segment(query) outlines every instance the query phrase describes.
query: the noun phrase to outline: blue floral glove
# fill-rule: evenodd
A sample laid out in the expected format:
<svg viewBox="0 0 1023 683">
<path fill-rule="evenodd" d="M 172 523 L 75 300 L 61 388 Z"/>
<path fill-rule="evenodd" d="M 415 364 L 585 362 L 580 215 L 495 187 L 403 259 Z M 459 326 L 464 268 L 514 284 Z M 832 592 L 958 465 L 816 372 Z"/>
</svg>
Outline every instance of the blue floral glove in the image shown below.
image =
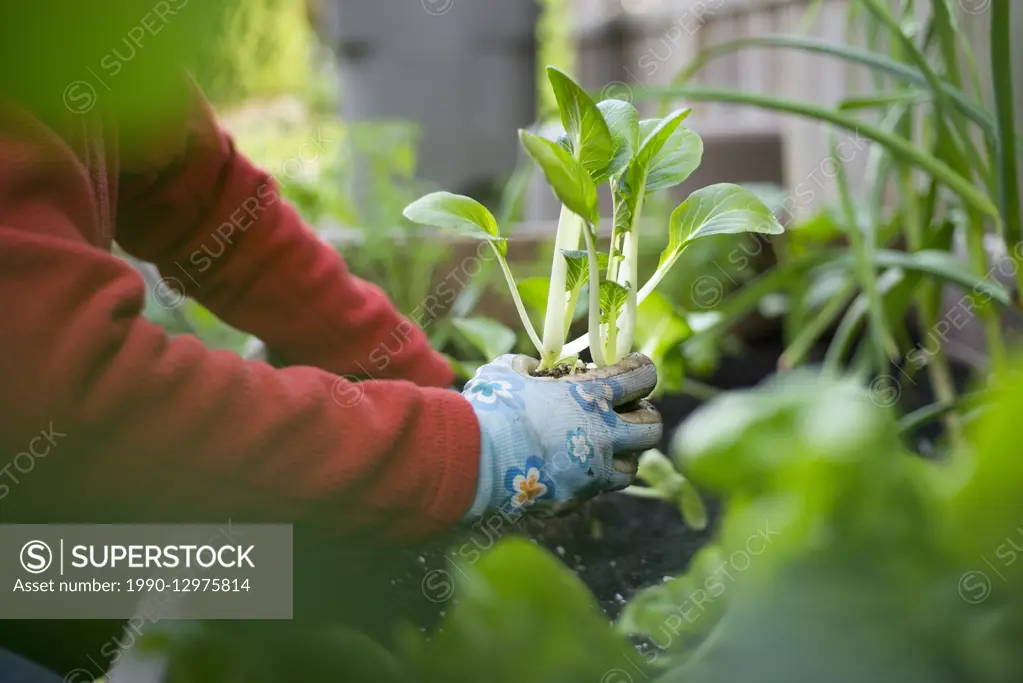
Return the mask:
<svg viewBox="0 0 1023 683">
<path fill-rule="evenodd" d="M 648 358 L 636 352 L 612 366 L 556 378 L 530 376 L 539 362 L 526 356 L 505 355 L 479 369 L 462 393 L 474 407 L 480 424 L 482 445 L 477 493 L 465 520 L 477 520 L 489 510 L 499 509 L 513 514 L 529 508 L 532 513 L 557 514 L 601 492 L 624 489 L 634 481 L 638 453 L 658 445 L 662 432 L 661 418 L 653 406 L 642 400 L 656 385 L 656 369 Z"/>
</svg>

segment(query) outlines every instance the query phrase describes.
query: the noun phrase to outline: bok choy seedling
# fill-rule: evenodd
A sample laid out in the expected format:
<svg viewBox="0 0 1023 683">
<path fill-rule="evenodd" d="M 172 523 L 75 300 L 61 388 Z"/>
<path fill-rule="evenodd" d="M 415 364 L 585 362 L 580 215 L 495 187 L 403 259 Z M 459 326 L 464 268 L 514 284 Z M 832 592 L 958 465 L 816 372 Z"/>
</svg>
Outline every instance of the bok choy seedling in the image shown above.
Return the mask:
<svg viewBox="0 0 1023 683">
<path fill-rule="evenodd" d="M 549 371 L 576 358 L 587 346 L 596 367 L 615 363 L 633 350 L 640 307 L 693 241 L 711 235 L 748 233 L 779 234 L 783 229 L 768 208 L 751 192 L 734 184 L 717 184 L 694 192 L 673 212 L 668 226 L 667 245 L 653 274 L 641 285 L 639 278 L 639 246 L 644 202 L 650 193 L 670 188 L 684 182 L 702 161 L 703 143 L 697 134 L 681 125 L 691 110 L 678 110 L 661 119 L 640 120 L 637 110 L 628 102 L 610 99 L 597 103 L 565 73 L 551 66 L 547 70 L 565 132 L 556 142 L 520 129 L 519 136 L 525 151 L 539 167 L 562 206 L 556 236 L 542 329 L 539 333 L 532 324 L 507 260 L 507 245 L 492 214 L 473 199 L 444 192 L 428 194 L 404 208 L 408 220 L 488 241 L 501 267 L 521 321 L 541 360 L 539 371 Z M 608 183 L 614 201 L 609 254 L 598 252 L 598 187 Z M 587 295 L 588 334 L 567 342 L 574 312 L 585 288 Z"/>
</svg>

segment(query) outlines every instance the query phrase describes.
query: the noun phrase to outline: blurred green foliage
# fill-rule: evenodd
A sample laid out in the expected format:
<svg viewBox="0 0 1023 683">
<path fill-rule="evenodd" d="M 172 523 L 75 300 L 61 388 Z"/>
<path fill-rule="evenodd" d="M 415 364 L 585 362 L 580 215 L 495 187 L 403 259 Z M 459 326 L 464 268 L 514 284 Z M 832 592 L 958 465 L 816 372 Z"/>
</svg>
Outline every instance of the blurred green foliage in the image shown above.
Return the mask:
<svg viewBox="0 0 1023 683">
<path fill-rule="evenodd" d="M 891 412 L 874 404 L 880 397 L 853 382 L 796 370 L 759 388 L 726 394 L 690 416 L 672 444 L 677 464 L 696 484 L 724 498 L 725 510 L 716 541 L 696 556 L 687 575 L 646 591 L 629 604 L 620 623 L 622 630 L 648 636 L 658 644 L 656 663 L 667 671 L 663 681 L 701 682 L 753 679 L 761 681 L 1011 681 L 1023 674 L 1023 656 L 1014 645 L 1023 633 L 1020 606 L 1023 578 L 1014 568 L 1022 510 L 1018 502 L 1023 473 L 1013 453 L 1014 431 L 1005 427 L 1017 411 L 1022 386 L 1018 374 L 1000 377 L 1004 392 L 989 414 L 976 421 L 969 445 L 943 461 L 925 461 L 903 449 Z"/>
<path fill-rule="evenodd" d="M 301 92 L 308 88 L 312 79 L 311 47 L 313 43 L 304 1 L 298 0 L 231 0 L 219 3 L 215 20 L 220 27 L 218 40 L 204 44 L 194 67 L 195 76 L 209 98 L 218 105 L 228 106 L 255 99 L 272 97 L 287 93 Z"/>
</svg>

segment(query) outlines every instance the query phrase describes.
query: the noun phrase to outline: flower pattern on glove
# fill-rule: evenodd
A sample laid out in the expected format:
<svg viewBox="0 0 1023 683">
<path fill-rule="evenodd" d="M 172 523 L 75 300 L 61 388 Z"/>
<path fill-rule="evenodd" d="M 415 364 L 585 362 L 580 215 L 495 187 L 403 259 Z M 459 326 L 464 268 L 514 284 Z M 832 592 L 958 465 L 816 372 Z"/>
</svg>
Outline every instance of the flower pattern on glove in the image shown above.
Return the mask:
<svg viewBox="0 0 1023 683">
<path fill-rule="evenodd" d="M 594 449 L 583 428 L 578 428 L 567 432 L 567 449 L 572 458 L 585 465 L 594 454 Z"/>
<path fill-rule="evenodd" d="M 617 416 L 614 410 L 615 389 L 609 382 L 587 383 L 571 383 L 571 395 L 585 411 L 599 414 L 607 425 L 613 427 L 616 422 Z"/>
<path fill-rule="evenodd" d="M 633 424 L 619 415 L 615 406 L 629 396 L 640 397 L 656 384 L 656 370 L 643 358 L 632 358 L 618 366 L 581 377 L 548 378 L 531 374 L 539 364 L 535 359 L 506 354 L 479 368 L 462 392 L 479 421 L 480 455 L 476 493 L 464 519 L 468 521 L 480 520 L 490 509 L 512 516 L 558 514 L 602 491 L 621 490 L 630 484 L 634 476 L 612 466 L 615 453 L 641 452 L 661 441 L 661 424 Z"/>
<path fill-rule="evenodd" d="M 506 473 L 506 488 L 512 493 L 510 502 L 513 508 L 520 509 L 531 505 L 537 500 L 554 498 L 555 487 L 545 471 L 545 462 L 540 458 L 534 456 L 527 459 L 525 464 L 522 468 L 512 467 Z"/>
<path fill-rule="evenodd" d="M 484 409 L 490 410 L 495 409 L 503 402 L 509 403 L 521 407 L 523 404 L 518 392 L 523 386 L 521 380 L 512 376 L 503 376 L 489 379 L 474 378 L 467 385 L 463 393 L 471 402 Z"/>
</svg>

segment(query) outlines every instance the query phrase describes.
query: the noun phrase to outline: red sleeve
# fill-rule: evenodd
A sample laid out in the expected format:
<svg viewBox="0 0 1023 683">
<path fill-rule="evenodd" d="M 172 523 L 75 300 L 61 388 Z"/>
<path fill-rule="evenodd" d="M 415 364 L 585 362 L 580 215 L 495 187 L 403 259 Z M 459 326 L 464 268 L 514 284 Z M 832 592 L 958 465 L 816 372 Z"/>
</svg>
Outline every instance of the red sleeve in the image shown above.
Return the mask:
<svg viewBox="0 0 1023 683">
<path fill-rule="evenodd" d="M 167 284 L 198 301 L 227 323 L 257 336 L 289 363 L 313 365 L 340 375 L 386 379 L 406 379 L 424 386 L 449 387 L 455 375 L 443 357 L 430 348 L 424 332 L 399 314 L 380 289 L 350 274 L 335 249 L 321 241 L 281 196 L 276 181 L 237 153 L 228 135 L 218 128 L 212 111 L 194 85 L 187 126 L 174 161 L 164 172 L 126 179 L 120 200 L 117 241 L 127 252 L 157 265 Z M 294 151 L 293 166 L 319 155 L 336 153 L 337 140 L 325 141 L 311 133 L 309 140 Z"/>
<path fill-rule="evenodd" d="M 0 109 L 0 350 L 0 454 L 44 450 L 39 432 L 50 432 L 53 444 L 42 457 L 22 458 L 0 472 L 3 522 L 114 521 L 164 522 L 219 521 L 308 521 L 332 530 L 362 530 L 403 535 L 432 533 L 456 522 L 471 503 L 478 473 L 479 426 L 468 402 L 451 390 L 419 387 L 407 381 L 371 381 L 355 385 L 312 366 L 280 370 L 224 352 L 210 351 L 189 335 L 173 338 L 141 317 L 145 285 L 135 270 L 82 238 L 96 229 L 96 211 L 86 170 L 59 139 L 32 118 Z M 284 237 L 282 247 L 329 282 L 344 276 L 337 268 L 333 274 L 308 241 Z M 230 291 L 258 291 L 261 297 L 283 302 L 257 270 L 241 270 L 251 280 Z M 233 309 L 227 288 L 215 277 L 205 281 L 215 299 Z M 269 261 L 276 237 L 255 249 Z M 285 221 L 284 236 L 299 228 Z M 247 173 L 243 166 L 227 173 Z"/>
</svg>

